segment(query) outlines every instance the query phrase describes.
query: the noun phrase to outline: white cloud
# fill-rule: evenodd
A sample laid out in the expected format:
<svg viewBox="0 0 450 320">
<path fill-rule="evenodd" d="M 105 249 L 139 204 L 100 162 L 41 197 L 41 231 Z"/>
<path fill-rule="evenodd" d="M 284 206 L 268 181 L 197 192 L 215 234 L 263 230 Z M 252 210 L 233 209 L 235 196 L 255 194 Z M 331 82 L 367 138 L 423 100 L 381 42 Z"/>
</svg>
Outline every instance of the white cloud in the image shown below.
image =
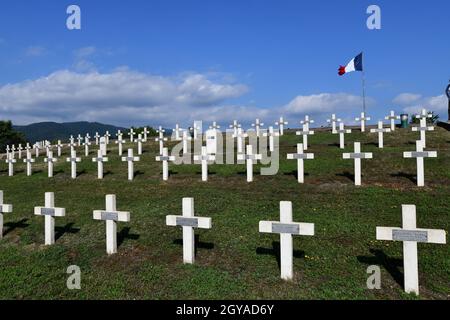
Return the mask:
<svg viewBox="0 0 450 320">
<path fill-rule="evenodd" d="M 400 105 L 404 105 L 414 103 L 421 99 L 423 95 L 411 93 L 402 93 L 393 99 L 393 103 Z"/>
<path fill-rule="evenodd" d="M 392 101 L 399 104 L 403 107 L 403 111 L 411 115 L 419 113 L 423 108 L 433 112 L 442 116 L 447 113 L 448 105 L 448 100 L 444 94 L 436 96 L 424 97 L 419 94 L 415 94 L 405 93 L 401 94 Z M 400 97 L 408 97 L 409 95 L 412 99 L 403 99 Z"/>
</svg>

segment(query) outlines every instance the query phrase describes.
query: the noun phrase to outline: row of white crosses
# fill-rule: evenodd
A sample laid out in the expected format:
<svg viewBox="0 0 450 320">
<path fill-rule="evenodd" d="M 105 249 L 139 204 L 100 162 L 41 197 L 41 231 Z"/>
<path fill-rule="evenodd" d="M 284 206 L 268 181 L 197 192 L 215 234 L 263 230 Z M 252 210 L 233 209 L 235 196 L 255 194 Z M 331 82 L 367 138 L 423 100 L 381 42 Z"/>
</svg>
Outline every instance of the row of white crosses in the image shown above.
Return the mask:
<svg viewBox="0 0 450 320">
<path fill-rule="evenodd" d="M 437 229 L 424 229 L 416 227 L 416 205 L 402 205 L 402 228 L 394 227 L 376 227 L 376 240 L 399 241 L 403 242 L 404 286 L 405 292 L 419 295 L 418 259 L 417 250 L 417 243 L 427 243 L 446 244 L 446 231 Z M 292 202 L 288 201 L 280 201 L 280 221 L 259 221 L 259 232 L 264 233 L 280 234 L 280 256 L 281 278 L 288 281 L 293 279 L 294 275 L 293 266 L 293 235 L 315 236 L 315 223 L 293 222 Z M 166 215 L 166 226 L 181 226 L 183 233 L 183 263 L 192 265 L 195 261 L 195 237 L 194 228 L 212 229 L 212 221 L 211 217 L 199 217 L 194 215 L 194 198 L 182 198 L 182 215 Z M 117 253 L 117 222 L 130 222 L 130 212 L 117 210 L 115 195 L 110 194 L 106 196 L 106 210 L 93 210 L 93 219 L 106 221 L 106 251 L 109 255 Z M 61 217 L 66 215 L 65 208 L 55 207 L 54 192 L 45 192 L 45 207 L 34 207 L 34 215 L 45 216 L 45 245 L 51 245 L 55 243 L 55 217 Z M 0 191 L 0 240 L 3 234 L 3 214 L 12 212 L 14 207 L 10 204 L 4 204 L 3 197 L 3 191 Z"/>
</svg>

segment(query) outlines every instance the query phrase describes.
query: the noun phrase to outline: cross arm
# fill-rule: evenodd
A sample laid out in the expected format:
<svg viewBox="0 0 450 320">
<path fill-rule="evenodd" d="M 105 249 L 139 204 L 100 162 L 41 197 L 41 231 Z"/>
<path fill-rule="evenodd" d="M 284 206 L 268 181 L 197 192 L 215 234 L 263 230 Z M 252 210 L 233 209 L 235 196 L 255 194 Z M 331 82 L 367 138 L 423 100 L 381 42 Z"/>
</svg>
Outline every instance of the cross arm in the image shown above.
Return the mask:
<svg viewBox="0 0 450 320">
<path fill-rule="evenodd" d="M 123 222 L 129 222 L 130 220 L 130 212 L 122 211 L 114 211 L 98 210 L 94 210 L 93 213 L 93 219 L 98 220 L 111 220 Z"/>
<path fill-rule="evenodd" d="M 266 233 L 285 233 L 295 235 L 299 235 L 314 236 L 314 223 L 294 223 L 296 222 L 288 223 L 282 223 L 278 221 L 259 221 L 259 232 Z"/>
<path fill-rule="evenodd" d="M 39 207 L 34 207 L 34 214 L 37 215 L 43 215 L 56 216 L 60 217 L 65 216 L 65 208 L 56 208 L 58 207 L 53 208 Z"/>
<path fill-rule="evenodd" d="M 167 215 L 166 218 L 166 225 L 171 226 L 187 226 L 205 229 L 211 229 L 212 225 L 212 219 L 208 217 L 188 217 L 177 215 Z"/>
<path fill-rule="evenodd" d="M 13 209 L 13 208 L 12 204 L 0 204 L 0 214 L 3 213 L 11 213 Z"/>
<path fill-rule="evenodd" d="M 445 230 L 435 229 L 426 229 L 418 228 L 410 230 L 406 230 L 401 228 L 393 227 L 376 227 L 376 240 L 401 241 L 408 241 L 407 239 L 411 239 L 410 241 L 441 244 L 446 244 L 446 234 Z"/>
</svg>

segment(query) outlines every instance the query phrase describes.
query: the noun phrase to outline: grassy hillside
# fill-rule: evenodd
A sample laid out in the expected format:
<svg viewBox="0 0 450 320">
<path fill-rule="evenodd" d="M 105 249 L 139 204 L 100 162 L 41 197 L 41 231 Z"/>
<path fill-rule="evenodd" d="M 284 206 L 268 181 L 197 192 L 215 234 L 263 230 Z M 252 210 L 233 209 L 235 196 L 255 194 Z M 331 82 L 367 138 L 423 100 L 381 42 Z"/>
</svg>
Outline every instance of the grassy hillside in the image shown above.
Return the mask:
<svg viewBox="0 0 450 320">
<path fill-rule="evenodd" d="M 438 159 L 425 159 L 426 187 L 418 189 L 415 184 L 415 159 L 403 159 L 402 152 L 414 150 L 418 134 L 403 129 L 385 136 L 385 149 L 380 151 L 376 145 L 376 135 L 355 132 L 347 136 L 348 151 L 353 150 L 352 141 L 362 141 L 362 151 L 374 152 L 374 159 L 362 161 L 363 187 L 354 187 L 352 179 L 353 161 L 342 159 L 342 151 L 337 146 L 338 136 L 323 132 L 310 137 L 311 146 L 309 152 L 314 152 L 317 159 L 305 162 L 305 185 L 298 185 L 295 174 L 296 161 L 286 160 L 286 153 L 294 152 L 299 138 L 290 133 L 281 139 L 281 160 L 279 173 L 274 176 L 261 176 L 256 165 L 254 183 L 246 183 L 245 165 L 210 165 L 209 182 L 201 182 L 200 165 L 170 166 L 171 175 L 167 183 L 161 180 L 161 164 L 154 160 L 159 147 L 152 141 L 144 145 L 145 153 L 135 165 L 136 176 L 134 182 L 127 181 L 127 165 L 119 160 L 116 149 L 110 150 L 104 181 L 96 180 L 96 165 L 90 158 L 77 165 L 79 174 L 76 180 L 70 179 L 70 165 L 61 159 L 56 165 L 54 178 L 48 179 L 42 155 L 34 166 L 34 176 L 27 177 L 22 163 L 17 165 L 15 177 L 7 177 L 7 165 L 2 162 L 0 176 L 5 202 L 14 204 L 14 213 L 5 215 L 5 236 L 0 242 L 0 298 L 89 299 L 266 299 L 412 299 L 416 297 L 403 293 L 402 243 L 375 241 L 375 226 L 401 226 L 401 204 L 415 204 L 417 208 L 417 226 L 423 228 L 450 229 L 449 195 L 450 191 L 450 133 L 439 128 L 428 134 L 428 150 L 438 150 Z M 283 282 L 279 276 L 279 236 L 258 233 L 259 220 L 278 220 L 280 200 L 293 201 L 294 221 L 315 223 L 316 235 L 311 237 L 299 236 L 294 238 L 294 265 L 295 279 L 291 282 Z M 450 299 L 450 251 L 448 245 L 418 244 L 421 299 Z M 165 226 L 165 215 L 181 213 L 182 197 L 195 197 L 195 215 L 212 217 L 213 230 L 195 230 L 198 236 L 196 265 L 182 265 L 181 228 Z M 131 223 L 118 223 L 118 255 L 107 256 L 105 250 L 105 223 L 91 219 L 93 209 L 104 209 L 107 193 L 116 193 L 118 210 L 131 210 Z M 44 247 L 44 217 L 33 216 L 33 206 L 44 205 L 44 191 L 54 191 L 56 206 L 66 207 L 66 217 L 56 219 L 57 244 Z M 74 263 L 82 269 L 81 290 L 68 290 L 66 268 Z M 368 290 L 366 268 L 374 264 L 381 267 L 382 290 Z"/>
</svg>

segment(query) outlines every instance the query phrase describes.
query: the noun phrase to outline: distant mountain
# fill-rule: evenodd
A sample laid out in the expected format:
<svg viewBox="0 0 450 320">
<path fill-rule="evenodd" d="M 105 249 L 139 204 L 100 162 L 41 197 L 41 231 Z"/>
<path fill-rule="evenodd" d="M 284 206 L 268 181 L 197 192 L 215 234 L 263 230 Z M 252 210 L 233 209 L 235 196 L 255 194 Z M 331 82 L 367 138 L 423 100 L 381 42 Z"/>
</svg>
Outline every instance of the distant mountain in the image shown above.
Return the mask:
<svg viewBox="0 0 450 320">
<path fill-rule="evenodd" d="M 108 131 L 112 134 L 111 138 L 115 138 L 115 134 L 119 129 L 123 131 L 128 129 L 111 125 L 103 124 L 96 122 L 91 122 L 83 121 L 81 122 L 68 122 L 64 123 L 48 122 L 33 123 L 33 124 L 22 126 L 13 126 L 14 129 L 25 134 L 27 141 L 33 143 L 37 141 L 46 140 L 52 141 L 60 139 L 64 141 L 69 139 L 70 135 L 76 137 L 79 133 L 83 136 L 88 133 L 92 137 L 94 137 L 96 131 L 101 135 Z"/>
</svg>

